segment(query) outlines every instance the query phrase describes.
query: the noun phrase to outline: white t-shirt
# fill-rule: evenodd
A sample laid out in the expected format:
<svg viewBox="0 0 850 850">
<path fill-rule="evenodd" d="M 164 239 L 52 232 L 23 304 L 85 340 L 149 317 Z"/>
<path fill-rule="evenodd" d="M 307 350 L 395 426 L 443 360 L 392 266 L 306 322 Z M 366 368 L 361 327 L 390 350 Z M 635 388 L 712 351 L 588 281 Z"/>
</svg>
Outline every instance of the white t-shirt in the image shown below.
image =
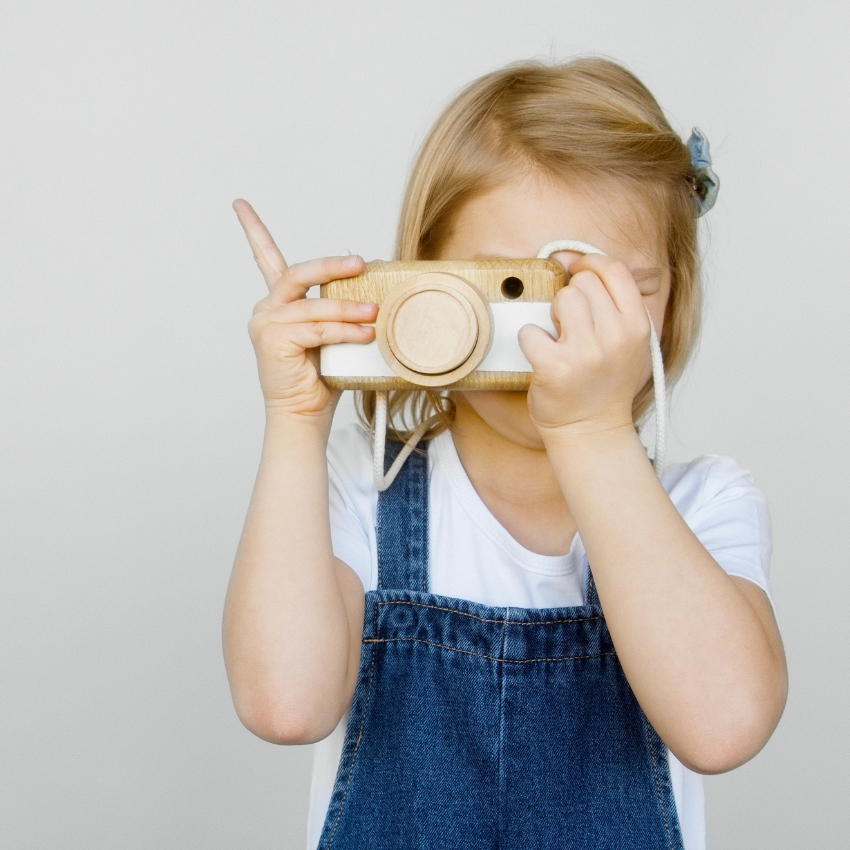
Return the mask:
<svg viewBox="0 0 850 850">
<path fill-rule="evenodd" d="M 575 536 L 568 555 L 548 556 L 531 552 L 515 541 L 484 505 L 466 475 L 448 431 L 432 439 L 429 451 L 430 482 L 429 590 L 438 595 L 467 599 L 489 606 L 543 608 L 582 605 L 588 565 L 580 535 Z M 770 522 L 765 498 L 746 471 L 729 457 L 703 456 L 687 464 L 671 464 L 664 472 L 663 485 L 690 528 L 727 573 L 749 579 L 769 594 L 768 574 L 771 545 Z M 334 431 L 329 442 L 330 512 L 334 554 L 358 574 L 366 591 L 377 588 L 377 553 L 375 524 L 378 495 L 372 482 L 372 463 L 368 438 L 361 426 L 353 425 Z M 335 780 L 348 718 L 346 713 L 335 731 L 315 746 L 308 827 L 308 850 L 317 847 Z M 688 770 L 670 753 L 671 778 L 686 850 L 705 850 L 704 799 L 702 777 Z"/>
</svg>

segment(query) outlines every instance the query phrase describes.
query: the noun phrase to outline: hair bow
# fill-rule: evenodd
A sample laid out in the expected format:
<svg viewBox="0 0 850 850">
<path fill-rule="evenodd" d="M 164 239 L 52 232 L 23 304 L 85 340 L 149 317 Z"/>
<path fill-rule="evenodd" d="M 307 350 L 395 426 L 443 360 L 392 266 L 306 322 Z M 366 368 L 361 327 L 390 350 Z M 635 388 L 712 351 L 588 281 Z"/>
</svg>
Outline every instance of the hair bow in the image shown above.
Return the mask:
<svg viewBox="0 0 850 850">
<path fill-rule="evenodd" d="M 691 160 L 696 172 L 695 198 L 697 209 L 697 216 L 700 217 L 706 213 L 714 206 L 719 190 L 720 180 L 711 167 L 712 163 L 709 147 L 709 142 L 700 129 L 694 127 L 687 143 L 691 154 Z"/>
</svg>

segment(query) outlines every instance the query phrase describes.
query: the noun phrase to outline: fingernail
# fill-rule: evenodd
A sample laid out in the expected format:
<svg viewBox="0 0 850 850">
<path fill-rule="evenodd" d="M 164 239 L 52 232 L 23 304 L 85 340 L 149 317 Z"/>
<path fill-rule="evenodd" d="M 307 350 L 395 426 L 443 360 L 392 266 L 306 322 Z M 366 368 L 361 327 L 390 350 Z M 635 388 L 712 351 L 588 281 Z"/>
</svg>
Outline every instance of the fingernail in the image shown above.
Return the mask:
<svg viewBox="0 0 850 850">
<path fill-rule="evenodd" d="M 345 268 L 352 269 L 357 267 L 360 262 L 361 258 L 357 255 L 351 255 L 343 258 L 343 265 Z"/>
<path fill-rule="evenodd" d="M 371 314 L 377 306 L 376 304 L 372 303 L 361 302 L 359 305 L 359 310 L 364 314 Z"/>
</svg>

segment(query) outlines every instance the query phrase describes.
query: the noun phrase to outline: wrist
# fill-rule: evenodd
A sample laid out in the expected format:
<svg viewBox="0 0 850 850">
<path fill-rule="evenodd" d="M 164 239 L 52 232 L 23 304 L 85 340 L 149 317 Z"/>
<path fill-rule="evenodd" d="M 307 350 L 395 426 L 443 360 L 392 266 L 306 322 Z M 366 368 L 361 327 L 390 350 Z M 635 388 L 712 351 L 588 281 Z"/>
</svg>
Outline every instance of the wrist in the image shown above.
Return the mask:
<svg viewBox="0 0 850 850">
<path fill-rule="evenodd" d="M 557 458 L 575 464 L 583 465 L 596 463 L 599 458 L 639 452 L 643 457 L 647 456 L 634 423 L 588 423 L 584 422 L 547 429 L 539 429 L 547 452 L 552 459 Z"/>
<path fill-rule="evenodd" d="M 621 416 L 602 419 L 583 420 L 555 426 L 548 426 L 535 422 L 536 427 L 546 447 L 572 449 L 609 448 L 622 445 L 633 444 L 635 440 L 639 441 L 635 424 L 630 417 Z"/>
<path fill-rule="evenodd" d="M 586 518 L 582 506 L 592 505 L 598 510 L 600 497 L 604 503 L 609 501 L 614 493 L 634 485 L 635 481 L 657 480 L 635 426 L 629 424 L 600 430 L 584 430 L 560 429 L 544 438 L 546 452 L 562 492 L 577 522 L 580 516 Z"/>
<path fill-rule="evenodd" d="M 266 405 L 266 422 L 265 427 L 266 439 L 284 438 L 293 445 L 302 445 L 305 441 L 309 443 L 318 442 L 324 447 L 327 443 L 333 419 L 333 411 L 311 414 L 297 413 L 278 407 Z"/>
</svg>

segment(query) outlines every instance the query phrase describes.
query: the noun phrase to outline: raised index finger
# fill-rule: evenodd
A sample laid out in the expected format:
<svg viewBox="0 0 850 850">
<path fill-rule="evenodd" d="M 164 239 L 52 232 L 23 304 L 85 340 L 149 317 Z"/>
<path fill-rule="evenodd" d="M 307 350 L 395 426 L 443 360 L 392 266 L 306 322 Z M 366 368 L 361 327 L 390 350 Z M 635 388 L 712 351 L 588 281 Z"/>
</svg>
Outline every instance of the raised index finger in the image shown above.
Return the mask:
<svg viewBox="0 0 850 850">
<path fill-rule="evenodd" d="M 283 256 L 274 241 L 271 235 L 250 204 L 242 199 L 238 199 L 233 202 L 233 207 L 242 226 L 251 247 L 256 262 L 262 273 L 269 290 L 287 269 L 287 265 Z"/>
</svg>

